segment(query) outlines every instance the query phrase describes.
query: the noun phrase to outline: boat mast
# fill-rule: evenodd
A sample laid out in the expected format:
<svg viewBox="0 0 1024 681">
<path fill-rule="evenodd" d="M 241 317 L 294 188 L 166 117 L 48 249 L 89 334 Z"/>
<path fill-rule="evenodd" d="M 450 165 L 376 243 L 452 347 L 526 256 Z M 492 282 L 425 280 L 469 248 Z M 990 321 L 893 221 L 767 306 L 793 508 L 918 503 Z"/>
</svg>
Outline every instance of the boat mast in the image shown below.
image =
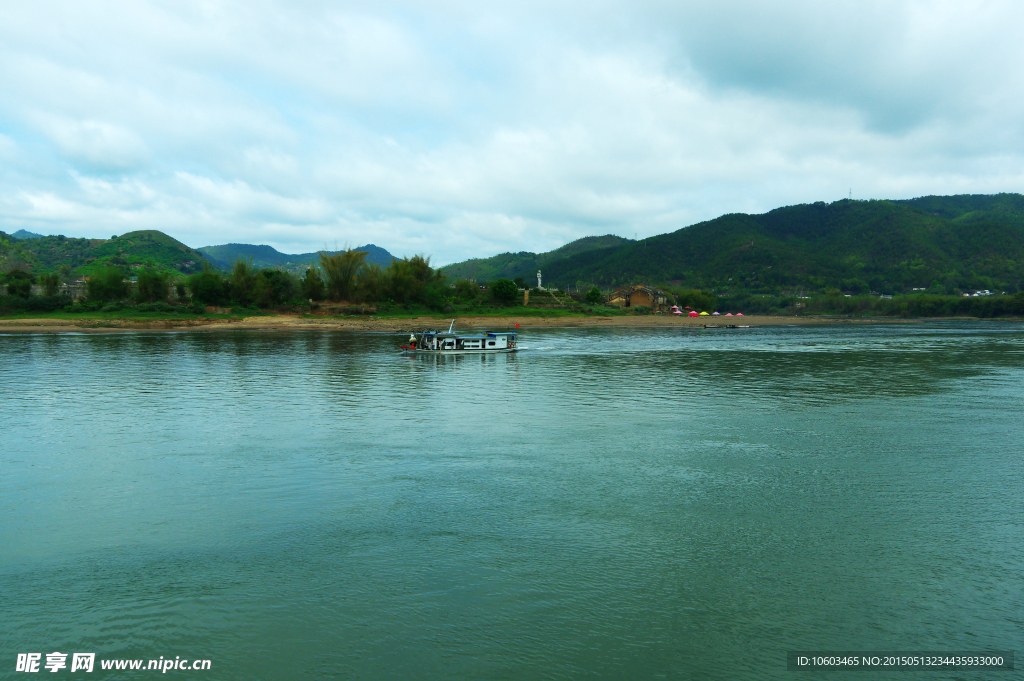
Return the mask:
<svg viewBox="0 0 1024 681">
<path fill-rule="evenodd" d="M 455 319 L 452 319 L 450 327 L 448 331 L 449 335 L 452 331 Z"/>
</svg>

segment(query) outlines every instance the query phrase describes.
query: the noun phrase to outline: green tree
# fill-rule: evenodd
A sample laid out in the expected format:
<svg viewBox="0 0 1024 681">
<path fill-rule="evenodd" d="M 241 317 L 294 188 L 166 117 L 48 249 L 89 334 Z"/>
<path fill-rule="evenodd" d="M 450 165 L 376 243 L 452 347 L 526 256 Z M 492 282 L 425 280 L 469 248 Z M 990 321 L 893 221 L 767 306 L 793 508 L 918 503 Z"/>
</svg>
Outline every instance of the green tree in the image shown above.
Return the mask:
<svg viewBox="0 0 1024 681">
<path fill-rule="evenodd" d="M 128 294 L 128 284 L 122 271 L 116 267 L 108 267 L 94 272 L 87 284 L 88 299 L 95 301 L 113 301 L 125 299 Z"/>
<path fill-rule="evenodd" d="M 255 300 L 256 275 L 252 265 L 251 259 L 244 259 L 240 257 L 234 263 L 230 280 L 230 295 L 232 300 L 243 306 L 251 305 Z"/>
<path fill-rule="evenodd" d="M 388 289 L 388 284 L 387 273 L 379 264 L 373 263 L 367 263 L 360 272 L 358 282 L 358 296 L 365 300 L 377 302 L 384 300 L 387 295 Z"/>
<path fill-rule="evenodd" d="M 387 270 L 388 289 L 390 297 L 398 303 L 407 303 L 415 301 L 421 297 L 423 282 L 417 275 L 416 269 L 412 266 L 406 257 L 401 260 L 394 260 Z"/>
<path fill-rule="evenodd" d="M 328 297 L 335 301 L 345 300 L 350 301 L 355 297 L 358 274 L 364 266 L 368 252 L 358 251 L 349 248 L 343 251 L 335 253 L 319 252 L 320 264 L 326 278 L 326 292 Z"/>
<path fill-rule="evenodd" d="M 19 269 L 15 269 L 7 273 L 6 277 L 6 281 L 8 288 L 8 295 L 26 298 L 30 296 L 32 281 L 31 275 Z"/>
<path fill-rule="evenodd" d="M 600 304 L 604 301 L 604 297 L 599 288 L 594 285 L 585 295 L 584 300 L 588 303 L 594 305 Z"/>
<path fill-rule="evenodd" d="M 273 307 L 276 303 L 276 298 L 272 287 L 269 281 L 262 275 L 262 270 L 255 278 L 251 295 L 251 299 L 258 308 L 266 308 Z"/>
<path fill-rule="evenodd" d="M 437 279 L 429 282 L 423 288 L 422 300 L 426 306 L 435 311 L 441 311 L 446 309 L 451 309 L 449 304 L 451 299 L 450 291 L 441 279 Z"/>
<path fill-rule="evenodd" d="M 257 272 L 255 288 L 255 297 L 258 304 L 262 307 L 270 307 L 287 303 L 296 299 L 300 292 L 300 286 L 296 276 L 288 272 L 275 269 L 265 269 Z"/>
<path fill-rule="evenodd" d="M 699 311 L 714 311 L 718 305 L 718 298 L 713 292 L 704 290 L 692 289 L 682 289 L 674 292 L 678 305 L 683 307 L 688 306 L 692 309 Z"/>
<path fill-rule="evenodd" d="M 394 259 L 386 271 L 388 282 L 388 292 L 393 300 L 400 303 L 421 302 L 436 308 L 444 305 L 446 296 L 443 287 L 444 276 L 440 270 L 434 270 L 430 265 L 430 259 L 417 255 L 410 258 Z"/>
<path fill-rule="evenodd" d="M 204 263 L 204 270 L 188 277 L 188 287 L 191 292 L 193 302 L 202 305 L 222 305 L 226 303 L 229 295 L 229 286 L 224 277 Z"/>
<path fill-rule="evenodd" d="M 515 300 L 518 290 L 515 284 L 512 280 L 501 278 L 490 283 L 490 291 L 492 296 L 495 300 L 504 304 L 510 304 Z"/>
<path fill-rule="evenodd" d="M 59 290 L 60 284 L 60 276 L 56 273 L 51 273 L 47 274 L 44 274 L 39 277 L 39 281 L 44 290 L 44 295 L 49 296 L 55 296 Z"/>
<path fill-rule="evenodd" d="M 475 283 L 465 279 L 459 279 L 455 285 L 455 296 L 461 300 L 467 301 L 476 299 L 479 296 L 480 290 L 479 286 Z"/>
<path fill-rule="evenodd" d="M 150 265 L 139 272 L 137 284 L 136 298 L 140 303 L 159 302 L 166 302 L 169 291 L 169 275 Z"/>
<path fill-rule="evenodd" d="M 318 267 L 308 267 L 302 280 L 301 284 L 303 296 L 310 300 L 317 301 L 324 300 L 325 290 L 324 282 L 320 276 Z"/>
</svg>

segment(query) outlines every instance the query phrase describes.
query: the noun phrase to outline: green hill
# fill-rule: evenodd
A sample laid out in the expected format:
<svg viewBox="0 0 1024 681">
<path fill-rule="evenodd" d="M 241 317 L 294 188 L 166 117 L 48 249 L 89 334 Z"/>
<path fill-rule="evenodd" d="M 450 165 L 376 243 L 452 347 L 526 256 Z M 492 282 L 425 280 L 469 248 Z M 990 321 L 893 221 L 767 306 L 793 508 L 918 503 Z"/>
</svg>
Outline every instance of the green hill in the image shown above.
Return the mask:
<svg viewBox="0 0 1024 681">
<path fill-rule="evenodd" d="M 282 253 L 267 245 L 233 244 L 200 247 L 198 250 L 213 263 L 222 269 L 229 269 L 238 258 L 252 259 L 252 264 L 258 268 L 279 268 L 299 273 L 303 272 L 308 265 L 319 260 L 319 253 L 288 254 Z M 385 267 L 391 263 L 393 256 L 386 250 L 371 243 L 354 249 L 368 252 L 367 262 L 378 264 Z"/>
<path fill-rule="evenodd" d="M 140 230 L 109 239 L 68 238 L 62 235 L 16 240 L 0 232 L 0 270 L 19 268 L 33 273 L 52 272 L 64 267 L 81 274 L 87 274 L 96 268 L 113 265 L 125 267 L 138 266 L 151 262 L 163 269 L 189 273 L 200 270 L 204 259 L 199 252 L 156 230 Z"/>
<path fill-rule="evenodd" d="M 835 288 L 852 294 L 872 290 L 885 293 L 924 289 L 937 293 L 953 293 L 960 290 L 1024 291 L 1024 197 L 1019 194 L 932 196 L 897 201 L 842 201 L 789 206 L 758 215 L 731 214 L 637 242 L 615 236 L 587 237 L 547 253 L 511 253 L 444 266 L 446 276 L 490 281 L 502 277 L 531 279 L 542 268 L 545 284 L 561 286 L 587 282 L 607 287 L 638 282 L 710 289 L 723 293 L 746 291 L 758 293 L 817 292 Z M 188 273 L 201 269 L 205 255 L 160 232 L 146 229 L 107 239 L 75 239 L 58 236 L 22 239 L 0 232 L 0 272 L 18 268 L 37 274 L 66 268 L 83 275 L 100 266 L 117 265 L 127 269 L 151 261 L 165 269 Z M 230 244 L 203 248 L 213 262 L 227 268 L 236 257 L 252 257 L 255 267 L 280 267 L 297 271 L 316 258 L 316 252 L 289 256 L 267 246 Z M 371 251 L 370 262 L 389 263 L 392 254 L 371 244 L 359 249 Z"/>
<path fill-rule="evenodd" d="M 506 253 L 483 259 L 473 259 L 443 267 L 446 276 L 457 279 L 474 279 L 481 282 L 504 278 L 513 279 L 521 277 L 528 281 L 534 278 L 538 269 L 543 269 L 548 263 L 581 253 L 632 243 L 632 240 L 612 235 L 585 237 L 572 242 L 552 251 L 538 254 L 530 252 Z"/>
<path fill-rule="evenodd" d="M 835 287 L 848 292 L 890 292 L 921 288 L 950 293 L 958 289 L 1020 290 L 1024 283 L 1024 197 L 1017 193 L 991 196 L 932 196 L 902 201 L 843 201 L 790 206 L 759 215 L 732 214 L 637 242 L 576 254 L 546 264 L 545 280 L 561 286 L 583 281 L 609 286 L 634 282 L 668 282 L 687 287 L 774 293 L 789 290 L 817 291 Z"/>
</svg>

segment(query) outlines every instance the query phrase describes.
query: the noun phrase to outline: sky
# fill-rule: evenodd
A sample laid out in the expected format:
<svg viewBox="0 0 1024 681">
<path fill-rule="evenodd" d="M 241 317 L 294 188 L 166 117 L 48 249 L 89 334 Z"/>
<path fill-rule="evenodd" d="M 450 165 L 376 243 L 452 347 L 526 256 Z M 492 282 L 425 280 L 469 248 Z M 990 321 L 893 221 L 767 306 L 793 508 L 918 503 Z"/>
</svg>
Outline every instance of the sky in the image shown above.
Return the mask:
<svg viewBox="0 0 1024 681">
<path fill-rule="evenodd" d="M 607 234 L 645 238 L 734 212 L 760 213 L 785 205 L 842 199 L 905 198 L 933 194 L 1021 192 L 1024 182 L 1024 6 L 1018 2 L 791 1 L 539 2 L 313 2 L 69 1 L 4 2 L 0 24 L 0 230 L 101 238 L 138 229 L 158 229 L 193 247 L 233 242 L 267 244 L 289 253 L 374 243 L 399 256 L 425 254 L 438 265 L 510 251 L 547 251 L 584 236 Z"/>
</svg>

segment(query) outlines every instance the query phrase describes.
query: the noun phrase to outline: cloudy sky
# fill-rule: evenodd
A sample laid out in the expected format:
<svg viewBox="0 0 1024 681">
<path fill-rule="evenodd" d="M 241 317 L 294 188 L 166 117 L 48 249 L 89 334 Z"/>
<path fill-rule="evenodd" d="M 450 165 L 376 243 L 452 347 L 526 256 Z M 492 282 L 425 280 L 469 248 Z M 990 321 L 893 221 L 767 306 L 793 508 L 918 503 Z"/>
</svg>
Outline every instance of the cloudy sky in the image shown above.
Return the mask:
<svg viewBox="0 0 1024 681">
<path fill-rule="evenodd" d="M 905 198 L 929 194 L 1020 192 L 1024 186 L 1024 6 L 1018 2 L 799 1 L 629 2 L 363 2 L 122 2 L 4 2 L 0 22 L 0 230 L 101 237 L 137 229 L 159 229 L 194 247 L 230 242 L 265 243 L 289 253 L 373 242 L 398 255 L 427 254 L 440 264 L 507 251 L 543 251 L 592 233 L 651 236 L 730 212 L 762 212 L 782 205 L 845 198 Z"/>
</svg>

